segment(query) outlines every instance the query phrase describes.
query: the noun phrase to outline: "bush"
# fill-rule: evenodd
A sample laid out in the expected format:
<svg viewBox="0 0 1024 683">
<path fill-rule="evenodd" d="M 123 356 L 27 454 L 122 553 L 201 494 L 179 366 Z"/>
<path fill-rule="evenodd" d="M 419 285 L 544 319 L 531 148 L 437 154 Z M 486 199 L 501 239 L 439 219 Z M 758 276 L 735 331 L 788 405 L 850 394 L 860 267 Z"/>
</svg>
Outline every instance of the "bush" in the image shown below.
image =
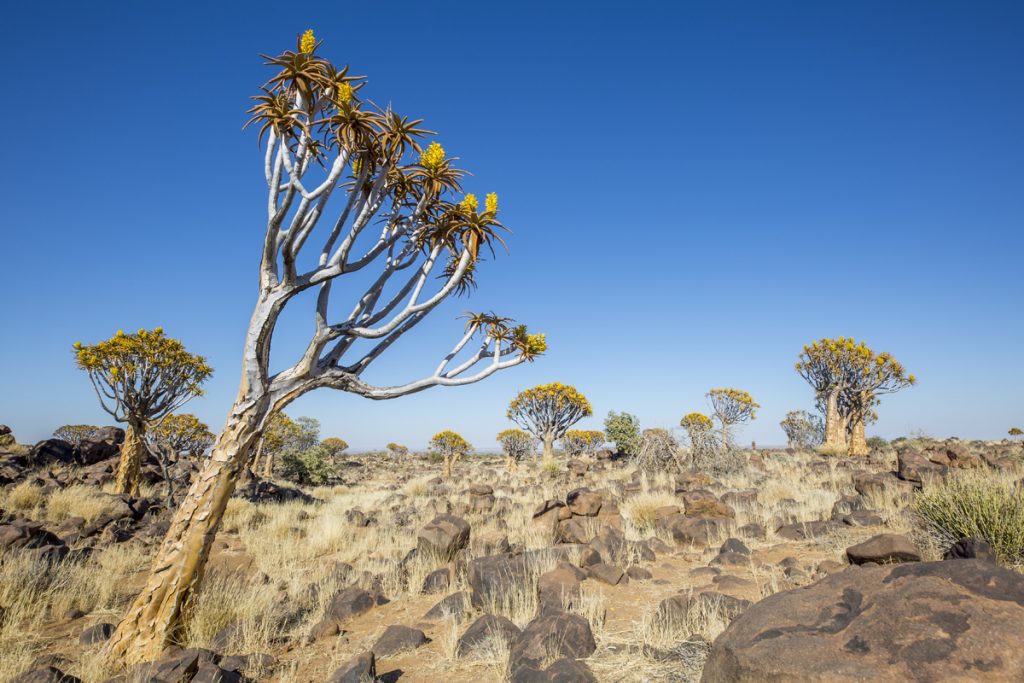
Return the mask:
<svg viewBox="0 0 1024 683">
<path fill-rule="evenodd" d="M 609 441 L 615 444 L 618 451 L 628 457 L 634 457 L 639 453 L 641 439 L 640 434 L 639 421 L 636 416 L 626 413 L 617 413 L 610 411 L 604 423 L 606 436 Z"/>
<path fill-rule="evenodd" d="M 304 485 L 321 485 L 326 483 L 335 476 L 337 472 L 336 468 L 332 463 L 332 453 L 329 448 L 319 444 L 305 450 L 286 450 L 281 457 L 281 470 L 283 478 Z"/>
<path fill-rule="evenodd" d="M 889 444 L 884 438 L 877 436 L 872 436 L 867 439 L 866 442 L 869 448 L 874 451 L 881 450 L 887 448 Z"/>
<path fill-rule="evenodd" d="M 953 476 L 943 483 L 929 487 L 917 495 L 914 507 L 925 529 L 946 547 L 964 537 L 978 537 L 987 541 L 1002 561 L 1013 563 L 1024 563 L 1024 492 L 1008 477 L 995 472 L 975 470 Z"/>
<path fill-rule="evenodd" d="M 636 462 L 640 469 L 647 472 L 671 471 L 681 469 L 679 444 L 668 430 L 660 428 L 652 428 L 643 430 L 639 451 L 636 456 Z"/>
</svg>

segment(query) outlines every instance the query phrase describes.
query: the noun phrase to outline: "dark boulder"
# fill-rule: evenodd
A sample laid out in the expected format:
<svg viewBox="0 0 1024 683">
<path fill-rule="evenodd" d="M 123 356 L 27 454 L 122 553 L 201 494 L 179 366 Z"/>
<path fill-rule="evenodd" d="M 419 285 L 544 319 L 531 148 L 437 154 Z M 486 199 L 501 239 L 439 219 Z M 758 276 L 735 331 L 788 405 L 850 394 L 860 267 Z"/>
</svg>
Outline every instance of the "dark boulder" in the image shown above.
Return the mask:
<svg viewBox="0 0 1024 683">
<path fill-rule="evenodd" d="M 1024 631 L 1024 576 L 982 560 L 952 560 L 862 567 L 832 574 L 813 585 L 771 595 L 752 606 L 730 624 L 715 642 L 703 672 L 704 683 L 802 682 L 842 680 L 888 681 L 1024 681 L 1024 650 L 1019 645 L 1020 632 Z"/>
</svg>

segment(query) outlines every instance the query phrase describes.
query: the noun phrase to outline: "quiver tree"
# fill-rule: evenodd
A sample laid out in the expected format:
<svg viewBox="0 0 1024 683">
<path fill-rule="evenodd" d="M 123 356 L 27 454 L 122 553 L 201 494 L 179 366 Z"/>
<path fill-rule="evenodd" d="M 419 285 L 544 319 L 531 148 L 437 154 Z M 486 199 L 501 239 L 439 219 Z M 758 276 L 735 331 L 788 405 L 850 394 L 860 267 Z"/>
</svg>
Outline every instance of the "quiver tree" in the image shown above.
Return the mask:
<svg viewBox="0 0 1024 683">
<path fill-rule="evenodd" d="M 872 352 L 870 360 L 859 367 L 849 382 L 841 403 L 847 416 L 847 425 L 849 433 L 849 455 L 868 455 L 870 449 L 865 438 L 865 425 L 877 421 L 878 415 L 874 409 L 880 402 L 879 396 L 896 392 L 917 383 L 915 376 L 907 373 L 902 365 L 891 354 L 884 352 L 876 355 Z"/>
<path fill-rule="evenodd" d="M 167 415 L 158 422 L 152 424 L 147 432 L 146 442 L 161 468 L 166 484 L 168 501 L 170 505 L 176 504 L 176 494 L 175 477 L 169 468 L 182 457 L 197 459 L 213 444 L 215 437 L 206 424 L 200 421 L 195 415 L 185 413 Z"/>
<path fill-rule="evenodd" d="M 1024 430 L 1018 427 L 1013 427 L 1008 430 L 1008 434 L 1011 438 L 1020 436 L 1024 435 Z"/>
<path fill-rule="evenodd" d="M 823 448 L 829 452 L 849 452 L 853 454 L 866 454 L 868 450 L 864 436 L 864 422 L 869 420 L 880 395 L 891 393 L 916 383 L 915 377 L 907 373 L 901 364 L 888 353 L 877 354 L 863 342 L 857 342 L 852 338 L 840 337 L 836 339 L 822 339 L 804 347 L 795 369 L 814 389 L 819 406 L 825 416 L 825 435 Z"/>
<path fill-rule="evenodd" d="M 53 436 L 71 444 L 76 447 L 80 446 L 85 441 L 95 438 L 99 434 L 101 427 L 93 425 L 64 425 L 54 430 Z"/>
<path fill-rule="evenodd" d="M 254 472 L 262 459 L 262 476 L 269 479 L 273 476 L 276 463 L 283 453 L 307 450 L 317 443 L 319 438 L 319 422 L 313 418 L 301 417 L 293 420 L 283 412 L 277 411 L 267 420 L 263 434 L 255 451 L 252 466 Z"/>
<path fill-rule="evenodd" d="M 680 425 L 686 432 L 690 442 L 691 450 L 691 459 L 695 467 L 706 469 L 712 464 L 718 453 L 718 444 L 714 434 L 714 424 L 711 418 L 699 412 L 691 412 L 683 417 L 680 421 Z"/>
<path fill-rule="evenodd" d="M 603 431 L 589 430 L 568 430 L 563 436 L 561 440 L 563 449 L 572 457 L 577 457 L 584 454 L 592 455 L 605 443 L 605 435 Z"/>
<path fill-rule="evenodd" d="M 448 480 L 451 476 L 453 467 L 462 456 L 472 451 L 472 446 L 459 434 L 451 430 L 446 430 L 435 434 L 431 439 L 429 448 L 443 459 L 443 478 Z"/>
<path fill-rule="evenodd" d="M 812 449 L 820 445 L 824 438 L 824 423 L 820 416 L 803 410 L 788 412 L 783 420 L 779 423 L 787 438 L 788 447 L 793 449 L 804 450 Z"/>
<path fill-rule="evenodd" d="M 397 457 L 403 457 L 408 454 L 409 450 L 406 446 L 392 442 L 386 445 L 386 449 L 392 456 Z"/>
<path fill-rule="evenodd" d="M 159 420 L 172 413 L 194 397 L 202 395 L 201 384 L 211 376 L 212 370 L 203 357 L 188 353 L 181 341 L 168 337 L 159 326 L 151 331 L 141 329 L 135 334 L 126 334 L 120 330 L 111 338 L 93 345 L 73 344 L 78 367 L 87 372 L 103 409 L 117 421 L 127 424 L 115 481 L 115 491 L 137 497 L 139 493 L 140 469 L 147 424 Z"/>
<path fill-rule="evenodd" d="M 536 449 L 536 439 L 526 431 L 514 428 L 501 431 L 496 437 L 506 457 L 506 465 L 509 472 L 517 472 L 519 463 Z"/>
<path fill-rule="evenodd" d="M 636 457 L 639 451 L 641 439 L 639 419 L 634 415 L 625 412 L 619 413 L 610 410 L 604 422 L 606 439 L 615 444 L 617 452 L 630 459 Z"/>
<path fill-rule="evenodd" d="M 731 448 L 730 433 L 732 426 L 744 423 L 756 418 L 755 410 L 761 406 L 753 400 L 748 392 L 733 388 L 717 388 L 709 391 L 706 395 L 711 405 L 714 415 L 718 418 L 720 425 L 720 441 L 723 448 L 727 449 Z"/>
<path fill-rule="evenodd" d="M 589 401 L 575 387 L 554 382 L 522 391 L 511 401 L 507 413 L 507 417 L 543 442 L 543 458 L 547 461 L 552 460 L 554 455 L 553 445 L 555 441 L 562 438 L 570 427 L 581 419 L 593 415 Z"/>
<path fill-rule="evenodd" d="M 335 458 L 348 448 L 349 446 L 344 440 L 338 437 L 327 437 L 320 442 L 320 445 L 325 448 L 330 457 Z"/>
<path fill-rule="evenodd" d="M 480 208 L 475 196 L 461 194 L 464 173 L 435 141 L 424 149 L 421 122 L 367 104 L 361 97 L 366 82 L 317 54 L 322 46 L 309 30 L 297 39 L 296 48 L 265 61 L 274 70 L 249 111 L 264 152 L 262 167 L 267 185 L 267 221 L 262 243 L 258 293 L 245 339 L 239 392 L 208 458 L 172 521 L 145 585 L 108 643 L 110 652 L 127 664 L 154 658 L 180 628 L 182 608 L 198 585 L 227 502 L 269 418 L 301 395 L 318 388 L 333 388 L 375 400 L 391 399 L 437 386 L 467 385 L 533 358 L 545 351 L 545 339 L 492 314 L 471 316 L 461 336 L 428 375 L 389 387 L 369 382 L 365 374 L 402 337 L 452 294 L 466 293 L 476 285 L 476 262 L 501 242 L 497 195 L 491 193 Z M 285 307 L 306 292 L 314 302 L 309 341 L 298 357 L 271 360 L 271 341 Z M 342 276 L 355 276 L 344 288 L 332 286 Z M 344 302 L 331 301 L 335 291 L 349 293 Z"/>
</svg>

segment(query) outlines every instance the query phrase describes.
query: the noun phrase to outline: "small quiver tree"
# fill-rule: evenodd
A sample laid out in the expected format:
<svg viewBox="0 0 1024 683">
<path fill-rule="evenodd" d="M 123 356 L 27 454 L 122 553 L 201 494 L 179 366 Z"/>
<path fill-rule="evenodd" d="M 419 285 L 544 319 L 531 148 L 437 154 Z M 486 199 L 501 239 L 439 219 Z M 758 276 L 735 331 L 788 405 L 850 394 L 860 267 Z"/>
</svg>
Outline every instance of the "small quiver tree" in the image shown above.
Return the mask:
<svg viewBox="0 0 1024 683">
<path fill-rule="evenodd" d="M 319 441 L 319 421 L 305 416 L 293 420 L 280 410 L 270 417 L 255 453 L 252 465 L 253 472 L 262 458 L 262 477 L 268 479 L 273 477 L 276 463 L 285 452 L 301 452 L 313 447 Z"/>
<path fill-rule="evenodd" d="M 714 414 L 718 418 L 720 425 L 720 440 L 722 448 L 726 450 L 731 449 L 730 437 L 732 426 L 744 423 L 756 418 L 755 410 L 761 406 L 756 403 L 748 392 L 733 388 L 715 388 L 706 393 Z"/>
<path fill-rule="evenodd" d="M 453 467 L 462 455 L 472 452 L 472 446 L 459 434 L 451 430 L 445 430 L 434 435 L 430 442 L 430 448 L 443 459 L 443 478 L 447 480 L 451 477 Z"/>
<path fill-rule="evenodd" d="M 93 345 L 73 344 L 78 367 L 87 372 L 102 406 L 114 419 L 127 425 L 115 482 L 115 491 L 137 497 L 139 492 L 141 462 L 147 425 L 169 415 L 194 397 L 202 395 L 201 384 L 211 376 L 212 370 L 203 357 L 188 353 L 181 341 L 165 336 L 161 327 L 150 331 L 141 328 L 136 334 L 126 334 L 120 330 L 111 338 Z"/>
<path fill-rule="evenodd" d="M 320 445 L 324 447 L 330 458 L 337 459 L 349 446 L 344 440 L 338 437 L 327 437 L 320 442 Z"/>
<path fill-rule="evenodd" d="M 536 439 L 526 431 L 514 428 L 502 430 L 496 437 L 506 457 L 506 464 L 508 471 L 515 473 L 518 469 L 518 464 L 536 449 Z"/>
<path fill-rule="evenodd" d="M 1024 435 L 1024 430 L 1018 427 L 1013 427 L 1008 430 L 1008 435 L 1012 438 L 1019 437 Z"/>
<path fill-rule="evenodd" d="M 787 438 L 787 447 L 798 450 L 810 450 L 815 448 L 823 442 L 824 436 L 824 422 L 820 416 L 803 410 L 788 412 L 783 420 L 779 423 Z"/>
<path fill-rule="evenodd" d="M 711 418 L 699 412 L 691 412 L 683 417 L 680 422 L 680 426 L 684 428 L 690 441 L 691 457 L 692 464 L 699 469 L 710 469 L 719 451 L 718 444 L 713 430 L 714 424 Z"/>
<path fill-rule="evenodd" d="M 661 428 L 644 429 L 641 435 L 640 447 L 635 460 L 639 469 L 648 474 L 675 471 L 682 469 L 680 459 L 680 447 L 678 442 L 669 430 Z"/>
<path fill-rule="evenodd" d="M 77 448 L 84 442 L 97 436 L 101 428 L 94 425 L 64 425 L 59 427 L 53 432 L 53 436 L 71 444 Z"/>
<path fill-rule="evenodd" d="M 399 458 L 404 457 L 409 454 L 409 450 L 406 446 L 392 442 L 391 442 L 386 445 L 386 449 L 392 457 Z"/>
<path fill-rule="evenodd" d="M 574 457 L 585 455 L 593 456 L 596 452 L 605 442 L 605 435 L 603 431 L 589 430 L 568 430 L 562 438 L 561 441 L 563 448 L 569 456 Z"/>
<path fill-rule="evenodd" d="M 554 456 L 554 442 L 562 438 L 570 427 L 581 419 L 593 415 L 589 401 L 575 387 L 554 382 L 522 391 L 510 403 L 507 413 L 507 417 L 543 442 L 543 459 L 550 462 Z"/>
<path fill-rule="evenodd" d="M 641 441 L 640 425 L 639 420 L 636 416 L 625 412 L 619 413 L 610 410 L 604 422 L 606 438 L 615 445 L 617 451 L 625 457 L 630 458 L 635 458 L 639 452 Z"/>
<path fill-rule="evenodd" d="M 195 415 L 185 413 L 168 415 L 147 429 L 146 444 L 160 466 L 166 482 L 168 506 L 173 507 L 176 503 L 177 481 L 178 477 L 171 468 L 183 458 L 198 459 L 213 444 L 215 437 L 207 425 L 199 420 Z M 192 470 L 190 461 L 187 471 Z M 187 477 L 181 477 L 187 484 Z"/>
</svg>

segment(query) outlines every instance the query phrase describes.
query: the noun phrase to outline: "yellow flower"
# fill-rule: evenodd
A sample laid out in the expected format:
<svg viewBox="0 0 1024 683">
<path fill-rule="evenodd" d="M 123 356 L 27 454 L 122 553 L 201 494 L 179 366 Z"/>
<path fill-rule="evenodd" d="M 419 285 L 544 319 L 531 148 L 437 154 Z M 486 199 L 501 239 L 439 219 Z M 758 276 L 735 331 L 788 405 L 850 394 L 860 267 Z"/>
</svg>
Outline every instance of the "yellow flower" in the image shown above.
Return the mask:
<svg viewBox="0 0 1024 683">
<path fill-rule="evenodd" d="M 439 143 L 435 142 L 431 142 L 427 149 L 421 155 L 420 164 L 429 169 L 435 169 L 441 165 L 445 158 L 445 151 Z"/>
<path fill-rule="evenodd" d="M 468 212 L 475 212 L 478 207 L 478 200 L 474 194 L 467 194 L 461 203 L 462 208 Z"/>
<path fill-rule="evenodd" d="M 335 100 L 338 105 L 347 105 L 351 100 L 353 89 L 348 82 L 339 82 L 336 87 L 336 93 Z"/>
<path fill-rule="evenodd" d="M 493 213 L 497 213 L 498 203 L 498 198 L 497 193 L 493 192 L 486 195 L 485 202 L 485 208 L 486 212 Z"/>
<path fill-rule="evenodd" d="M 316 45 L 316 40 L 312 29 L 307 29 L 302 35 L 300 43 L 300 52 L 304 54 L 311 54 Z"/>
</svg>

